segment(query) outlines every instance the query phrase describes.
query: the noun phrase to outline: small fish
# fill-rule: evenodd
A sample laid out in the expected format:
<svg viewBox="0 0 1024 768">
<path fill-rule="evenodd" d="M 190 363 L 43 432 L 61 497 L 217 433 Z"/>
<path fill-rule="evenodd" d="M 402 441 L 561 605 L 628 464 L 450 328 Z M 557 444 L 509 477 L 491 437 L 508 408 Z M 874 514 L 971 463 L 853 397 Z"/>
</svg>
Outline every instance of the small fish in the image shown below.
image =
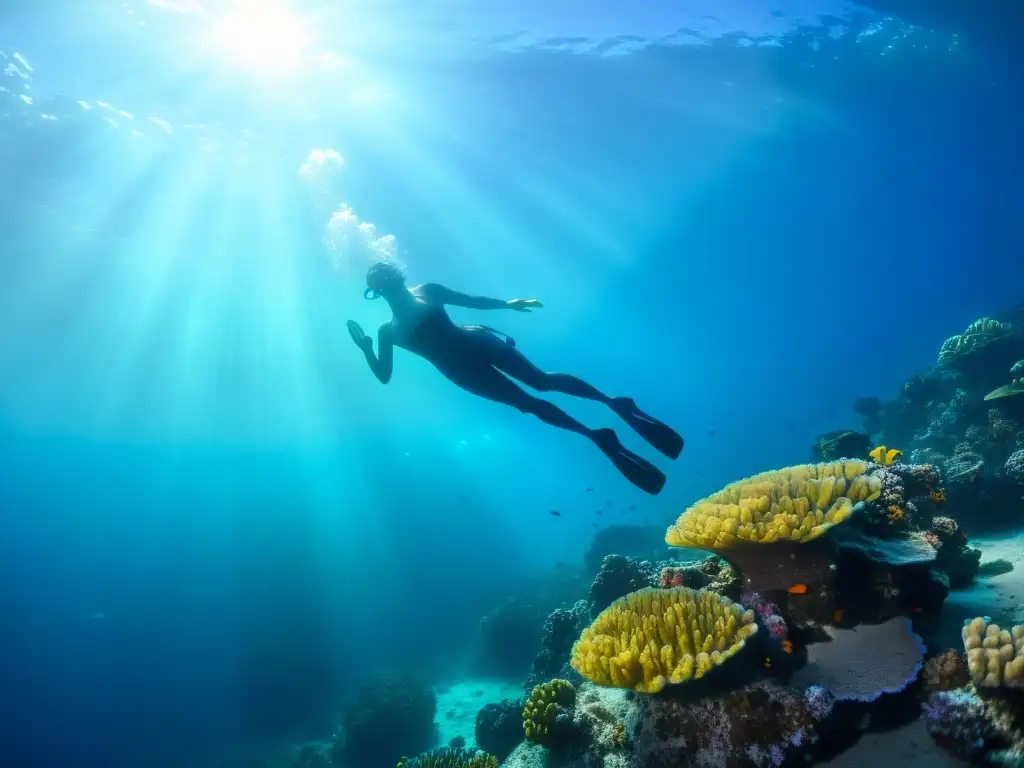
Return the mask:
<svg viewBox="0 0 1024 768">
<path fill-rule="evenodd" d="M 716 435 L 716 431 L 713 429 L 709 429 L 708 432 L 709 436 L 713 437 Z"/>
<path fill-rule="evenodd" d="M 889 449 L 884 444 L 875 448 L 869 452 L 869 456 L 875 463 L 886 466 L 893 464 L 897 457 L 902 456 L 902 451 L 895 449 Z"/>
<path fill-rule="evenodd" d="M 767 669 L 771 669 L 772 667 L 772 661 L 770 657 L 766 656 L 764 659 L 763 666 Z"/>
<path fill-rule="evenodd" d="M 468 497 L 464 496 L 459 496 L 459 499 L 464 502 L 466 502 L 468 501 Z"/>
<path fill-rule="evenodd" d="M 793 646 L 791 641 L 785 640 L 782 644 L 783 651 L 788 654 L 791 654 L 793 651 Z"/>
<path fill-rule="evenodd" d="M 608 507 L 613 506 L 613 501 L 609 499 L 610 500 L 606 500 L 605 506 Z"/>
<path fill-rule="evenodd" d="M 837 609 L 834 613 L 833 618 L 833 624 L 838 624 L 842 621 L 843 612 L 841 609 Z"/>
<path fill-rule="evenodd" d="M 600 515 L 602 514 L 602 510 L 601 509 L 597 509 L 595 512 L 596 515 Z"/>
<path fill-rule="evenodd" d="M 561 517 L 561 513 L 559 511 L 553 510 L 549 512 L 550 515 L 558 517 Z"/>
<path fill-rule="evenodd" d="M 591 487 L 588 487 L 584 489 L 584 492 L 592 492 L 595 490 Z"/>
<path fill-rule="evenodd" d="M 632 504 L 628 506 L 629 511 L 635 511 L 636 509 L 637 508 L 635 504 Z"/>
<path fill-rule="evenodd" d="M 592 525 L 593 528 L 597 528 L 599 527 L 598 523 L 594 522 Z"/>
<path fill-rule="evenodd" d="M 797 584 L 788 588 L 787 592 L 792 595 L 802 595 L 808 593 L 808 588 L 806 584 Z"/>
</svg>

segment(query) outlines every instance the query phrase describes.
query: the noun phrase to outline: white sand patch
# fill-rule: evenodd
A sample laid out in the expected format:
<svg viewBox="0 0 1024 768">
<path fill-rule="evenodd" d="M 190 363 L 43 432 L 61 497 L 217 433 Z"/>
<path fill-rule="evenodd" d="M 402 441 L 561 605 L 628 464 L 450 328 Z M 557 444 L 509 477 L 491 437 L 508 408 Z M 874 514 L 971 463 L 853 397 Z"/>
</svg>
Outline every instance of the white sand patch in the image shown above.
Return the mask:
<svg viewBox="0 0 1024 768">
<path fill-rule="evenodd" d="M 950 593 L 943 607 L 943 631 L 940 639 L 946 647 L 961 648 L 960 629 L 963 621 L 969 620 L 977 616 L 988 616 L 1000 626 L 1007 626 L 1024 623 L 1024 530 L 1002 535 L 970 539 L 970 545 L 982 550 L 982 564 L 1001 559 L 1013 564 L 1013 571 L 990 577 L 982 577 L 969 589 Z"/>
<path fill-rule="evenodd" d="M 438 699 L 436 721 L 439 738 L 439 746 L 445 746 L 456 736 L 464 737 L 467 747 L 475 748 L 475 724 L 477 712 L 488 704 L 523 697 L 524 691 L 521 682 L 500 680 L 467 680 L 452 685 L 446 689 L 436 689 Z"/>
</svg>

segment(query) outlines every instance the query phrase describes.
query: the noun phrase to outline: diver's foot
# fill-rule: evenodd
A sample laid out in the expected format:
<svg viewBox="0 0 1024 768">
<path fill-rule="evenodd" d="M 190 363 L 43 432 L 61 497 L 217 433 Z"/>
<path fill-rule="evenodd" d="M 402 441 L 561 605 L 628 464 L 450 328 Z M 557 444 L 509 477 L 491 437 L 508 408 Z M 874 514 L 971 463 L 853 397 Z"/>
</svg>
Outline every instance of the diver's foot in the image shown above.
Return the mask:
<svg viewBox="0 0 1024 768">
<path fill-rule="evenodd" d="M 680 455 L 684 445 L 684 441 L 682 437 L 668 426 L 643 412 L 639 409 L 631 398 L 621 397 L 612 399 L 610 406 L 633 429 L 645 440 L 660 452 L 672 459 L 676 459 Z"/>
<path fill-rule="evenodd" d="M 659 469 L 649 462 L 622 446 L 615 432 L 611 429 L 604 428 L 595 430 L 590 435 L 593 441 L 629 481 L 649 494 L 655 495 L 659 493 L 665 485 L 666 477 Z"/>
</svg>

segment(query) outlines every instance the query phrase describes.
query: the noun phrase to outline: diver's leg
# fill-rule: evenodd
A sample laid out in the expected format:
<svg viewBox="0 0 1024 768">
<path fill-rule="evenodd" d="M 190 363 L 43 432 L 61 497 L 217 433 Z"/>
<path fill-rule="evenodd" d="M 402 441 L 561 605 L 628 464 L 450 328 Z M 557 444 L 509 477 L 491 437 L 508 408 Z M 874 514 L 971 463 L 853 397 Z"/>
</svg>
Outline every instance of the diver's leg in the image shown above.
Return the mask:
<svg viewBox="0 0 1024 768">
<path fill-rule="evenodd" d="M 668 426 L 641 411 L 631 398 L 611 398 L 581 379 L 567 374 L 544 372 L 535 365 L 518 349 L 492 337 L 484 342 L 488 344 L 489 360 L 498 369 L 538 391 L 554 391 L 604 403 L 610 407 L 634 429 L 637 433 L 654 447 L 668 457 L 674 459 L 680 455 L 684 442 L 682 437 Z"/>
<path fill-rule="evenodd" d="M 591 439 L 609 458 L 628 480 L 648 493 L 657 494 L 663 487 L 666 479 L 664 474 L 653 465 L 622 446 L 613 430 L 609 429 L 591 430 L 552 403 L 529 394 L 494 367 L 483 363 L 476 363 L 440 368 L 446 377 L 464 390 L 490 400 L 512 406 L 521 412 L 535 415 L 547 424 L 583 435 Z"/>
</svg>

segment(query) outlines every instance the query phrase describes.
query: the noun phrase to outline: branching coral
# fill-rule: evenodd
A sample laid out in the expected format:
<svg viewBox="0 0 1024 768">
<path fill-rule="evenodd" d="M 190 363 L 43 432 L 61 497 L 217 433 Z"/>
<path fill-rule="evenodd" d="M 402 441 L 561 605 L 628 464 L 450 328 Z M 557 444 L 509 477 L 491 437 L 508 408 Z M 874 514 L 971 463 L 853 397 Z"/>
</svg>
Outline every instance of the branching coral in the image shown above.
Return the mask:
<svg viewBox="0 0 1024 768">
<path fill-rule="evenodd" d="M 767 544 L 779 541 L 802 543 L 818 538 L 835 525 L 849 518 L 857 503 L 874 501 L 881 493 L 881 479 L 867 473 L 869 466 L 866 462 L 848 461 L 822 464 L 801 465 L 763 473 L 734 483 L 691 506 L 666 533 L 666 542 L 671 546 L 718 550 L 730 548 L 741 541 Z"/>
<path fill-rule="evenodd" d="M 1024 687 L 1024 625 L 1017 625 L 1008 630 L 1001 628 L 984 617 L 978 617 L 963 626 L 962 636 L 967 654 L 969 672 L 976 686 L 989 688 L 1002 686 L 1017 688 Z"/>
<path fill-rule="evenodd" d="M 535 686 L 524 706 L 522 716 L 524 732 L 527 738 L 537 743 L 546 744 L 550 743 L 555 732 L 558 717 L 562 713 L 572 708 L 575 703 L 576 693 L 574 686 L 566 680 L 555 679 L 544 684 Z"/>
<path fill-rule="evenodd" d="M 641 590 L 618 600 L 602 612 L 583 633 L 573 648 L 571 664 L 579 673 L 600 685 L 630 689 L 647 693 L 659 692 L 668 684 L 676 684 L 700 678 L 741 650 L 746 640 L 758 631 L 753 612 L 713 592 L 678 587 L 670 590 L 649 589 Z"/>
</svg>

